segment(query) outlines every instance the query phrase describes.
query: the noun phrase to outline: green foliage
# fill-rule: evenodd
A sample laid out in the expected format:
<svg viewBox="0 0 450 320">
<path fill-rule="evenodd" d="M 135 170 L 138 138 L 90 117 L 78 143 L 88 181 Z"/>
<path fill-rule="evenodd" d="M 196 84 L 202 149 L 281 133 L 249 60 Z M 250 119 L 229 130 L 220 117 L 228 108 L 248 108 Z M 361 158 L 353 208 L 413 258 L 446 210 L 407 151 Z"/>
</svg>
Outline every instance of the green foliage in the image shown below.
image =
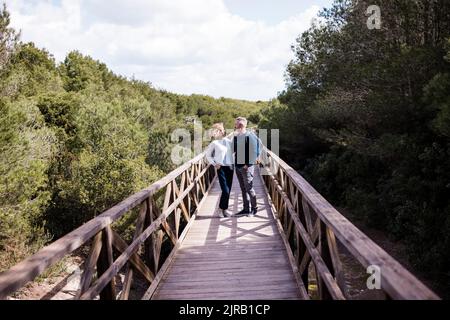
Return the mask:
<svg viewBox="0 0 450 320">
<path fill-rule="evenodd" d="M 46 208 L 50 199 L 50 195 L 47 189 L 48 181 L 46 173 L 53 151 L 52 144 L 55 140 L 53 133 L 45 125 L 39 111 L 30 100 L 24 99 L 11 103 L 10 98 L 17 95 L 20 90 L 19 85 L 24 82 L 12 80 L 22 77 L 17 71 L 18 53 L 24 53 L 18 42 L 18 34 L 9 26 L 10 20 L 6 7 L 0 10 L 0 174 L 0 270 L 7 268 L 25 257 L 44 244 L 49 238 L 45 230 L 42 215 Z"/>
<path fill-rule="evenodd" d="M 294 47 L 295 59 L 288 65 L 288 87 L 279 97 L 280 104 L 274 103 L 265 109 L 260 124 L 264 127 L 281 129 L 281 155 L 296 167 L 328 198 L 337 206 L 345 207 L 371 225 L 386 231 L 394 237 L 404 241 L 408 246 L 412 263 L 448 284 L 450 277 L 449 235 L 450 163 L 450 67 L 448 50 L 450 33 L 450 2 L 442 0 L 434 1 L 403 0 L 395 1 L 336 0 L 332 7 L 320 13 L 325 22 L 315 25 L 299 37 Z M 382 8 L 382 30 L 369 30 L 366 26 L 366 8 L 374 3 Z"/>
<path fill-rule="evenodd" d="M 441 73 L 433 78 L 425 89 L 426 99 L 430 104 L 432 108 L 436 113 L 436 118 L 432 122 L 432 126 L 435 131 L 439 134 L 444 136 L 450 139 L 450 73 L 441 74 Z"/>
<path fill-rule="evenodd" d="M 52 143 L 56 140 L 50 129 L 43 127 L 43 120 L 37 108 L 29 101 L 23 101 L 13 106 L 7 103 L 0 104 L 0 128 L 2 128 L 0 138 L 0 259 L 0 269 L 5 268 L 18 261 L 49 239 L 44 229 L 43 213 L 47 207 L 50 199 L 50 194 L 48 190 L 48 178 L 46 174 L 53 151 Z"/>
<path fill-rule="evenodd" d="M 60 94 L 53 94 L 40 96 L 37 106 L 44 118 L 46 125 L 63 135 L 62 140 L 73 140 L 77 135 L 77 129 L 75 121 L 75 114 L 78 108 L 80 108 L 79 103 L 72 95 L 65 93 Z"/>
<path fill-rule="evenodd" d="M 170 140 L 168 134 L 162 131 L 154 131 L 150 133 L 148 145 L 148 154 L 146 159 L 147 163 L 151 165 L 158 166 L 167 173 L 173 170 L 175 165 L 171 163 L 170 159 L 172 147 L 173 145 Z"/>
<path fill-rule="evenodd" d="M 41 93 L 56 92 L 62 90 L 62 83 L 59 78 L 54 59 L 47 51 L 36 48 L 32 43 L 18 45 L 15 52 L 11 57 L 11 63 L 10 67 L 7 71 L 7 77 L 4 81 L 4 85 L 7 90 L 8 95 L 17 98 L 21 96 L 32 97 Z"/>
<path fill-rule="evenodd" d="M 97 89 L 101 89 L 104 82 L 111 74 L 105 65 L 89 57 L 85 57 L 80 53 L 76 51 L 69 53 L 64 62 L 60 67 L 60 71 L 64 80 L 64 89 L 69 92 L 73 91 L 76 92 L 84 90 L 91 86 Z"/>
<path fill-rule="evenodd" d="M 259 123 L 252 121 L 252 115 L 254 120 L 255 115 L 259 113 L 267 104 L 264 102 L 251 102 L 225 98 L 221 98 L 217 100 L 211 97 L 201 95 L 183 96 L 167 93 L 164 94 L 176 104 L 176 113 L 184 115 L 196 115 L 206 129 L 215 123 L 222 122 L 227 129 L 233 129 L 235 119 L 240 116 L 249 118 L 250 122 L 249 126 L 254 126 Z"/>
<path fill-rule="evenodd" d="M 19 36 L 15 30 L 9 26 L 10 22 L 10 13 L 6 10 L 6 6 L 7 5 L 3 4 L 3 8 L 0 8 L 0 76 L 2 75 L 8 65 L 10 61 L 11 56 L 14 51 L 18 41 Z"/>
<path fill-rule="evenodd" d="M 266 104 L 196 95 L 184 96 L 156 90 L 148 83 L 124 78 L 111 72 L 106 65 L 76 51 L 69 53 L 63 63 L 57 64 L 51 54 L 31 43 L 20 43 L 16 32 L 9 25 L 9 14 L 4 8 L 0 13 L 0 272 L 34 252 L 50 240 L 58 238 L 164 176 L 175 167 L 170 158 L 173 142 L 169 140 L 171 132 L 179 127 L 193 132 L 193 124 L 188 119 L 196 118 L 208 126 L 215 122 L 226 122 L 228 128 L 234 128 L 234 117 L 256 115 Z M 115 224 L 126 238 L 131 235 L 136 212 L 132 212 Z"/>
</svg>

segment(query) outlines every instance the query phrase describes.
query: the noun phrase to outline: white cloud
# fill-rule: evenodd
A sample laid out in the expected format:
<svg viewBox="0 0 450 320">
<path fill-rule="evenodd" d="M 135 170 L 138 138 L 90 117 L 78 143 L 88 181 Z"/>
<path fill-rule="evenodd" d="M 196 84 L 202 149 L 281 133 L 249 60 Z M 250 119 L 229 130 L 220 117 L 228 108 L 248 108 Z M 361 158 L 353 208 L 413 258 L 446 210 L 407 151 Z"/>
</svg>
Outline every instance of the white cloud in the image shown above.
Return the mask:
<svg viewBox="0 0 450 320">
<path fill-rule="evenodd" d="M 218 97 L 223 96 L 256 100 L 273 98 L 284 86 L 284 71 L 292 56 L 290 47 L 301 32 L 307 29 L 320 8 L 315 6 L 276 25 L 247 20 L 229 12 L 222 0 L 126 0 L 52 0 L 5 0 L 12 15 L 12 26 L 22 30 L 22 40 L 31 41 L 53 53 L 58 61 L 63 60 L 67 52 L 76 49 L 106 63 L 116 73 L 152 82 L 155 86 L 179 93 L 202 93 Z"/>
</svg>

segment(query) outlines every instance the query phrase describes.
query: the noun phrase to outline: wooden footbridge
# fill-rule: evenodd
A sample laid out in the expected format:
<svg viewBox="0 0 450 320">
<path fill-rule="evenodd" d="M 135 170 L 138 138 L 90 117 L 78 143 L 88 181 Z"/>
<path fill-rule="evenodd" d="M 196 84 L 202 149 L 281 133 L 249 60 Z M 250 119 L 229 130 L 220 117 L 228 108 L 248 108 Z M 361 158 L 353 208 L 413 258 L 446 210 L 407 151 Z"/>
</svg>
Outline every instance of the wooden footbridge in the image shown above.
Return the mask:
<svg viewBox="0 0 450 320">
<path fill-rule="evenodd" d="M 355 298 L 349 293 L 347 275 L 351 271 L 343 259 L 350 257 L 365 271 L 370 265 L 379 271 L 381 289 L 375 288 L 377 298 L 421 300 L 440 299 L 415 277 L 353 225 L 334 208 L 295 171 L 266 148 L 262 156 L 264 167 L 257 171 L 255 183 L 260 209 L 256 217 L 220 218 L 215 214 L 220 194 L 214 168 L 205 164 L 204 153 L 174 171 L 164 178 L 112 208 L 0 275 L 0 299 L 4 299 L 19 290 L 66 256 L 82 248 L 89 248 L 82 270 L 79 288 L 73 298 L 85 300 L 100 299 L 130 299 L 134 281 L 146 282 L 146 286 L 140 297 L 144 299 L 245 300 L 298 299 L 332 299 L 341 300 Z M 128 214 L 136 219 L 134 237 L 126 240 L 114 229 L 115 222 Z M 242 208 L 239 187 L 235 180 L 231 200 L 231 209 L 235 212 Z M 368 273 L 363 280 L 366 287 Z"/>
</svg>

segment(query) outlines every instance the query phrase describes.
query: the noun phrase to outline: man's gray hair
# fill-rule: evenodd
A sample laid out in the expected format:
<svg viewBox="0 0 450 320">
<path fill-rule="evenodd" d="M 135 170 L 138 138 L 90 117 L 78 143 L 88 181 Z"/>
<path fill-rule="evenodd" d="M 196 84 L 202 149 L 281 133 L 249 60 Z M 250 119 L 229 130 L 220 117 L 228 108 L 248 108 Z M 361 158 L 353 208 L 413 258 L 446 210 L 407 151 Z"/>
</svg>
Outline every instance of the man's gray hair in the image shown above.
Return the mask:
<svg viewBox="0 0 450 320">
<path fill-rule="evenodd" d="M 244 117 L 239 117 L 235 120 L 241 122 L 242 122 L 246 125 L 248 124 L 248 120 Z"/>
</svg>

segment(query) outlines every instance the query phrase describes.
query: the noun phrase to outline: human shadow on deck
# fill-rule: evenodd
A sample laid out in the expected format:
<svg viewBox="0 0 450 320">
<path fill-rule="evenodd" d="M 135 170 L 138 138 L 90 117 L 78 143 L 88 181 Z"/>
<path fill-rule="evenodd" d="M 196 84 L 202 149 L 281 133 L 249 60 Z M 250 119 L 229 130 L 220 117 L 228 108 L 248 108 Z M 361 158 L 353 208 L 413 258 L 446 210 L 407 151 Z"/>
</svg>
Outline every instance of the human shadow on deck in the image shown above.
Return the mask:
<svg viewBox="0 0 450 320">
<path fill-rule="evenodd" d="M 215 214 L 218 208 L 220 195 L 220 191 L 216 189 L 209 195 L 218 197 L 211 215 L 204 216 L 200 215 L 195 219 L 201 221 L 210 220 L 206 236 L 204 240 L 205 244 L 223 244 L 230 248 L 245 244 L 257 243 L 261 240 L 274 239 L 278 240 L 278 234 L 274 219 L 272 215 L 268 200 L 262 188 L 258 186 L 256 188 L 258 199 L 258 205 L 260 209 L 255 218 L 239 217 L 221 218 Z M 230 209 L 235 215 L 244 204 L 241 198 L 241 192 L 235 178 L 235 182 L 230 199 L 231 204 Z M 225 229 L 230 229 L 230 235 L 219 241 L 219 232 Z M 271 230 L 274 234 L 268 234 L 257 232 L 264 229 Z M 255 238 L 248 241 L 238 241 L 247 236 L 254 236 Z M 247 229 L 242 226 L 250 224 L 255 224 L 255 227 Z"/>
</svg>

